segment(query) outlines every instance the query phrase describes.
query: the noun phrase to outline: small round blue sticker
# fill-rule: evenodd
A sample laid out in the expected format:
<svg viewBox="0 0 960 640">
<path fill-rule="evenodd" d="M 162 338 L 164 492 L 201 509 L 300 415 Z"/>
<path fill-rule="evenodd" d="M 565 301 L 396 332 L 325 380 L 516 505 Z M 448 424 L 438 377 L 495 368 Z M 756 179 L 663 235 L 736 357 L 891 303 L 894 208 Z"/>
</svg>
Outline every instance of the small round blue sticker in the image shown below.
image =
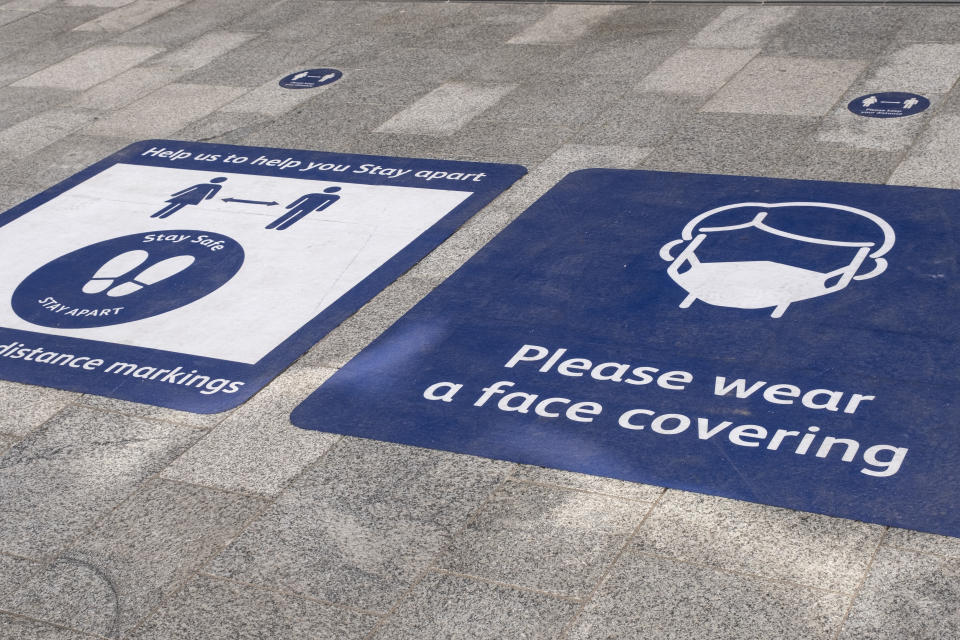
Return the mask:
<svg viewBox="0 0 960 640">
<path fill-rule="evenodd" d="M 194 230 L 168 230 L 123 236 L 96 243 L 54 259 L 25 278 L 13 293 L 11 304 L 18 317 L 40 326 L 66 328 L 85 328 L 109 326 L 155 316 L 189 304 L 218 289 L 236 274 L 244 261 L 244 251 L 236 241 L 219 233 Z"/>
<path fill-rule="evenodd" d="M 342 77 L 342 72 L 336 69 L 328 68 L 321 68 L 317 69 L 311 69 L 295 72 L 281 79 L 279 85 L 284 88 L 291 89 L 303 89 L 314 88 L 332 83 Z"/>
<path fill-rule="evenodd" d="M 848 109 L 855 114 L 867 117 L 880 118 L 893 118 L 909 116 L 922 112 L 929 107 L 930 102 L 926 97 L 916 94 L 904 92 L 882 92 L 861 96 L 851 101 L 848 105 Z"/>
</svg>

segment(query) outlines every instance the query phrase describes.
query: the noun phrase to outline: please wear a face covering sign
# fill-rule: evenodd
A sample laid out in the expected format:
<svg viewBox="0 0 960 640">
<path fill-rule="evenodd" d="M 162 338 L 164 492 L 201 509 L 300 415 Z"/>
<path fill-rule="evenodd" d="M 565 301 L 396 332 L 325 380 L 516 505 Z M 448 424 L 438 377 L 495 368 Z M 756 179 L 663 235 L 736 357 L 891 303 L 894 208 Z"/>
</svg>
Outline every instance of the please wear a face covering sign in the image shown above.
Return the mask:
<svg viewBox="0 0 960 640">
<path fill-rule="evenodd" d="M 960 191 L 713 175 L 589 169 L 569 175 L 448 280 L 318 390 L 292 415 L 296 425 L 690 490 L 944 534 L 960 535 L 960 511 L 955 487 L 960 486 L 960 414 L 954 401 L 960 388 L 957 253 L 960 243 Z"/>
</svg>

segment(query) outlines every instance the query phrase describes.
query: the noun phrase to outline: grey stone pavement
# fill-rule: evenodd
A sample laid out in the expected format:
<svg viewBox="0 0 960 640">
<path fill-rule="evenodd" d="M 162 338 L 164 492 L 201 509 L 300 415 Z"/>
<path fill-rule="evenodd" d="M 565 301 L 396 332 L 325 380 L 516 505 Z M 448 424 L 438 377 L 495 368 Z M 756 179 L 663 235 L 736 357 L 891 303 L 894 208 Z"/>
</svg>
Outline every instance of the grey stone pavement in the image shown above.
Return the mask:
<svg viewBox="0 0 960 640">
<path fill-rule="evenodd" d="M 639 168 L 960 188 L 960 7 L 915 4 L 795 5 L 340 2 L 306 0 L 15 0 L 0 5 L 0 205 L 11 206 L 135 140 L 157 137 L 333 151 L 521 163 L 531 172 L 242 407 L 226 415 L 203 416 L 0 381 L 0 637 L 13 639 L 147 638 L 564 638 L 830 638 L 960 638 L 960 540 L 654 487 L 296 429 L 287 419 L 295 405 L 453 271 L 568 171 L 586 167 Z M 928 95 L 933 106 L 921 115 L 892 120 L 857 118 L 844 109 L 848 99 L 882 89 Z M 285 91 L 276 82 L 290 72 L 319 65 L 343 69 L 343 80 L 315 90 Z"/>
</svg>

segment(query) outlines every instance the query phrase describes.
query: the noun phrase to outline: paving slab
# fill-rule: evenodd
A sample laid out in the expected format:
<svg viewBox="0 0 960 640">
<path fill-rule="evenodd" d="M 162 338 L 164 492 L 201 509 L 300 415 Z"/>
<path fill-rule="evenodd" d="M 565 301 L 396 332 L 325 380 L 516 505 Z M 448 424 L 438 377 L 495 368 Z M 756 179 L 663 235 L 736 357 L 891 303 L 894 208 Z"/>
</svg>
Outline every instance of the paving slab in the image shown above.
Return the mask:
<svg viewBox="0 0 960 640">
<path fill-rule="evenodd" d="M 119 45 L 94 47 L 77 54 L 14 83 L 13 86 L 34 87 L 44 87 L 68 90 L 84 90 L 105 81 L 161 52 L 161 48 L 148 46 L 129 46 Z"/>
<path fill-rule="evenodd" d="M 482 113 L 496 104 L 506 95 L 517 87 L 512 84 L 488 85 L 464 83 L 446 83 L 430 92 L 408 108 L 398 113 L 374 131 L 384 133 L 403 133 L 440 136 L 451 135 Z"/>
<path fill-rule="evenodd" d="M 691 46 L 713 48 L 733 48 L 750 49 L 765 43 L 770 36 L 784 24 L 793 19 L 800 11 L 799 7 L 751 6 L 734 6 L 725 8 L 718 16 L 695 35 L 690 41 Z"/>
<path fill-rule="evenodd" d="M 267 586 L 363 610 L 386 613 L 449 543 L 455 533 L 510 471 L 507 463 L 344 437 L 321 461 L 292 483 L 273 505 L 208 567 L 212 574 L 248 583 Z"/>
<path fill-rule="evenodd" d="M 636 552 L 666 556 L 702 565 L 784 581 L 836 592 L 853 593 L 865 574 L 869 563 L 880 542 L 885 527 L 714 497 L 670 490 L 649 515 L 631 545 Z"/>
<path fill-rule="evenodd" d="M 801 6 L 792 18 L 771 34 L 764 44 L 764 55 L 835 58 L 844 59 L 872 58 L 885 51 L 899 30 L 913 18 L 910 9 L 896 6 L 882 6 L 878 3 L 871 3 L 867 6 L 841 5 L 831 6 Z"/>
<path fill-rule="evenodd" d="M 441 573 L 431 573 L 416 585 L 410 594 L 371 637 L 377 640 L 399 640 L 409 638 L 447 638 L 451 640 L 472 640 L 510 638 L 546 639 L 557 637 L 579 606 L 577 602 L 553 598 L 547 595 L 474 580 L 467 577 Z"/>
<path fill-rule="evenodd" d="M 20 437 L 12 435 L 6 434 L 0 434 L 0 456 L 8 449 L 21 439 Z"/>
<path fill-rule="evenodd" d="M 917 554 L 903 549 L 883 547 L 879 552 L 849 614 L 839 638 L 845 640 L 868 637 L 883 640 L 898 638 L 915 638 L 919 640 L 930 640 L 955 637 L 960 633 L 960 612 L 956 606 L 960 593 L 960 560 Z"/>
<path fill-rule="evenodd" d="M 148 138 L 168 136 L 192 121 L 205 116 L 242 95 L 246 90 L 236 87 L 179 83 L 171 83 L 85 128 L 84 133 L 91 135 Z"/>
<path fill-rule="evenodd" d="M 0 381 L 0 433 L 17 436 L 24 436 L 40 426 L 58 412 L 77 401 L 79 394 L 56 389 L 32 386 L 9 381 Z"/>
<path fill-rule="evenodd" d="M 550 12 L 538 21 L 510 39 L 508 44 L 548 44 L 573 41 L 585 36 L 595 24 L 600 22 L 612 13 L 623 10 L 620 6 L 593 6 L 581 5 L 567 6 L 559 5 L 551 8 Z"/>
<path fill-rule="evenodd" d="M 203 439 L 163 471 L 162 477 L 205 485 L 272 496 L 278 494 L 290 480 L 327 451 L 340 437 L 332 434 L 311 434 L 292 426 L 288 420 L 291 410 L 333 373 L 333 369 L 315 368 L 295 365 L 250 400 L 227 417 Z"/>
<path fill-rule="evenodd" d="M 848 596 L 776 582 L 769 582 L 661 558 L 632 553 L 621 557 L 591 602 L 587 604 L 565 636 L 566 640 L 593 640 L 617 638 L 641 638 L 648 640 L 709 637 L 718 640 L 734 640 L 771 638 L 803 640 L 834 638 L 849 602 Z"/>
<path fill-rule="evenodd" d="M 757 49 L 729 49 L 687 48 L 677 52 L 642 80 L 640 87 L 644 91 L 703 95 L 711 95 L 722 87 L 731 77 L 761 51 Z"/>
<path fill-rule="evenodd" d="M 44 569 L 44 563 L 26 558 L 0 553 L 0 609 L 10 609 L 9 600 L 10 596 L 22 587 L 30 577 Z"/>
<path fill-rule="evenodd" d="M 21 640 L 88 640 L 90 636 L 67 629 L 4 613 L 0 613 L 0 635 Z"/>
<path fill-rule="evenodd" d="M 0 132 L 0 154 L 7 160 L 23 158 L 55 142 L 79 129 L 96 117 L 94 113 L 86 110 L 64 108 L 50 110 L 22 121 Z"/>
<path fill-rule="evenodd" d="M 184 3 L 187 0 L 136 0 L 131 3 L 123 5 L 114 10 L 100 16 L 74 28 L 79 31 L 92 31 L 123 32 L 148 22 L 154 18 Z"/>
<path fill-rule="evenodd" d="M 911 551 L 960 559 L 960 539 L 951 537 L 932 534 L 891 527 L 887 531 L 882 541 L 882 546 L 904 549 Z"/>
<path fill-rule="evenodd" d="M 649 510 L 650 505 L 592 493 L 524 483 L 508 482 L 488 501 L 455 541 L 438 566 L 450 571 L 572 598 L 584 598 L 594 589 L 605 571 Z"/>
<path fill-rule="evenodd" d="M 745 113 L 775 115 L 820 116 L 826 113 L 866 66 L 865 61 L 823 58 L 797 58 L 761 56 L 753 59 L 701 108 L 707 112 Z"/>
<path fill-rule="evenodd" d="M 960 188 L 960 159 L 955 152 L 960 139 L 960 115 L 939 115 L 931 118 L 925 130 L 890 177 L 887 183 L 892 184 L 949 188 Z"/>
<path fill-rule="evenodd" d="M 133 640 L 165 640 L 172 638 L 187 640 L 233 640 L 237 639 L 282 640 L 289 638 L 309 638 L 319 640 L 360 640 L 367 636 L 378 620 L 378 616 L 348 610 L 328 604 L 201 575 L 195 578 L 162 605 L 154 614 L 129 636 Z"/>
<path fill-rule="evenodd" d="M 137 493 L 115 510 L 94 529 L 57 556 L 51 564 L 22 584 L 6 606 L 17 613 L 110 638 L 124 636 L 186 578 L 226 545 L 266 503 L 258 498 L 219 492 L 215 490 L 161 480 L 151 480 Z"/>
<path fill-rule="evenodd" d="M 132 143 L 135 139 L 83 135 L 78 133 L 71 133 L 22 159 L 6 163 L 0 162 L 0 169 L 5 177 L 20 184 L 36 186 L 38 192 L 72 176 L 87 167 Z"/>
<path fill-rule="evenodd" d="M 6 452 L 0 459 L 0 551 L 36 558 L 51 556 L 81 534 L 101 516 L 115 507 L 145 479 L 157 473 L 198 438 L 199 432 L 174 425 L 136 419 L 80 407 L 71 407 L 57 415 Z"/>
</svg>

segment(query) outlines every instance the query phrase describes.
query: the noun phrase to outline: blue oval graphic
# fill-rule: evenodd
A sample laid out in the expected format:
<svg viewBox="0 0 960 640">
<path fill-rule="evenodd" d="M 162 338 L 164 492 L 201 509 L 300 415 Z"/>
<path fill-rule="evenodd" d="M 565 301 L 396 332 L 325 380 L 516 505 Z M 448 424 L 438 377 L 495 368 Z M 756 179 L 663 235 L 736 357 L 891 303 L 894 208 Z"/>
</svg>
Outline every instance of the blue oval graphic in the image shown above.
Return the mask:
<svg viewBox="0 0 960 640">
<path fill-rule="evenodd" d="M 42 326 L 64 328 L 89 328 L 121 324 L 161 314 L 194 302 L 222 286 L 238 272 L 244 261 L 244 251 L 238 242 L 222 234 L 197 230 L 167 230 L 124 236 L 96 243 L 61 256 L 41 267 L 24 279 L 14 292 L 11 301 L 14 312 L 25 321 Z"/>
<path fill-rule="evenodd" d="M 318 87 L 333 83 L 342 77 L 343 73 L 337 69 L 327 68 L 318 68 L 299 71 L 286 76 L 279 81 L 279 85 L 284 88 L 291 89 L 305 89 Z"/>
<path fill-rule="evenodd" d="M 879 118 L 893 118 L 909 116 L 922 112 L 930 106 L 930 101 L 926 97 L 916 94 L 904 92 L 881 92 L 861 96 L 851 101 L 848 105 L 848 109 L 855 114 L 866 117 Z"/>
</svg>

